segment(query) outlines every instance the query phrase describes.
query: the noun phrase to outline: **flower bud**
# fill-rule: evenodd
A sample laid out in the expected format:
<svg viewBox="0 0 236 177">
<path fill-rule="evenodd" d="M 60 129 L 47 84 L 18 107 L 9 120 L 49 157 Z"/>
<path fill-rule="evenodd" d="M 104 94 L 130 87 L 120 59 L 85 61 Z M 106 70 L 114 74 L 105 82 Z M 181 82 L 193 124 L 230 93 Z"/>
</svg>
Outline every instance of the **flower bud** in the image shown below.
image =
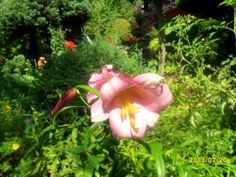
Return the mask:
<svg viewBox="0 0 236 177">
<path fill-rule="evenodd" d="M 51 110 L 51 115 L 54 115 L 59 111 L 66 105 L 72 102 L 73 99 L 77 93 L 77 89 L 71 89 L 63 93 L 62 97 L 61 98 L 56 104 L 52 111 Z"/>
</svg>

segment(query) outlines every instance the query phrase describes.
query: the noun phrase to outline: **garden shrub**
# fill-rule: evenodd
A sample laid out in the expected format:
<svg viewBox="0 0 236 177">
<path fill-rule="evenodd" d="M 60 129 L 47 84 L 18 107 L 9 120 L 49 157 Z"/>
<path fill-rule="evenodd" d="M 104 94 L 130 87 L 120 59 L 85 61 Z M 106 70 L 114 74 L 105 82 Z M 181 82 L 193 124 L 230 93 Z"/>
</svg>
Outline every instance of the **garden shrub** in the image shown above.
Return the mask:
<svg viewBox="0 0 236 177">
<path fill-rule="evenodd" d="M 120 40 L 124 39 L 125 35 L 127 35 L 131 36 L 131 24 L 125 19 L 119 18 L 115 20 L 112 24 L 111 28 L 108 32 L 108 37 L 110 36 L 114 36 L 115 38 L 116 39 L 112 39 L 115 40 L 117 43 L 122 42 Z"/>
<path fill-rule="evenodd" d="M 92 44 L 77 38 L 76 47 L 72 49 L 63 47 L 66 30 L 57 27 L 63 20 L 76 15 L 77 11 L 83 12 L 89 9 L 88 1 L 37 1 L 33 2 L 24 0 L 20 6 L 18 1 L 15 6 L 20 7 L 26 2 L 27 6 L 21 9 L 32 11 L 29 17 L 20 14 L 17 20 L 31 23 L 37 10 L 28 8 L 33 4 L 40 9 L 44 9 L 40 23 L 45 23 L 44 18 L 52 17 L 49 21 L 49 29 L 39 31 L 47 33 L 50 29 L 51 42 L 46 45 L 52 49 L 52 55 L 48 54 L 44 56 L 48 62 L 43 68 L 39 69 L 23 55 L 25 42 L 17 40 L 7 47 L 0 45 L 0 58 L 3 57 L 3 61 L 0 65 L 0 98 L 0 136 L 0 176 L 84 176 L 88 177 L 99 176 L 129 177 L 138 176 L 142 177 L 163 176 L 188 176 L 192 177 L 209 176 L 236 176 L 236 158 L 235 154 L 236 140 L 235 107 L 236 103 L 235 94 L 235 72 L 236 60 L 234 56 L 219 57 L 219 48 L 218 44 L 220 37 L 215 33 L 223 24 L 202 19 L 200 20 L 190 16 L 178 17 L 166 25 L 166 36 L 167 58 L 165 72 L 165 78 L 174 96 L 174 101 L 171 107 L 163 111 L 156 127 L 148 130 L 146 136 L 141 139 L 117 139 L 112 137 L 107 122 L 91 123 L 89 107 L 80 100 L 79 95 L 85 98 L 86 94 L 81 88 L 80 93 L 73 102 L 54 117 L 49 114 L 62 92 L 79 84 L 86 84 L 92 73 L 100 71 L 103 64 L 112 64 L 114 72 L 122 72 L 132 76 L 147 72 L 157 72 L 159 52 L 156 54 L 160 46 L 156 39 L 158 31 L 153 30 L 153 34 L 148 34 L 153 40 L 148 48 L 157 55 L 150 61 L 143 63 L 143 50 L 138 50 L 136 43 L 131 47 L 123 46 L 116 46 L 106 41 L 105 37 L 112 31 L 112 35 L 125 31 L 129 28 L 128 22 L 133 18 L 133 8 L 137 2 L 123 0 L 119 1 L 109 0 L 91 0 L 93 9 L 90 21 L 85 26 L 85 33 L 92 37 Z M 162 151 L 157 152 L 161 158 L 155 159 L 146 147 L 152 143 L 158 143 L 163 146 Z M 197 161 L 201 158 L 226 158 L 227 162 L 222 163 Z M 0 10 L 8 8 L 13 1 L 2 0 Z M 116 29 L 112 26 L 125 22 L 127 29 Z M 0 39 L 6 39 L 8 31 L 0 30 Z M 13 14 L 13 12 L 4 12 L 0 20 L 6 18 L 5 14 Z M 22 36 L 22 41 L 27 41 L 29 36 Z M 220 58 L 216 66 L 212 63 Z M 15 28 L 13 23 L 7 27 Z M 11 54 L 7 57 L 8 47 Z M 206 24 L 215 24 L 211 28 Z M 163 163 L 161 168 L 156 163 Z M 67 24 L 71 27 L 77 24 Z M 20 9 L 18 13 L 25 13 Z M 40 25 L 37 18 L 37 25 Z"/>
<path fill-rule="evenodd" d="M 57 94 L 62 92 L 79 84 L 87 84 L 89 78 L 91 73 L 95 72 L 100 69 L 102 65 L 109 64 L 113 64 L 115 70 L 119 70 L 128 74 L 134 75 L 141 72 L 143 70 L 142 61 L 142 57 L 139 50 L 135 51 L 129 53 L 129 48 L 115 47 L 104 40 L 100 40 L 94 41 L 92 45 L 85 41 L 80 43 L 73 51 L 67 50 L 59 56 L 48 57 L 48 62 L 45 68 L 41 70 L 42 74 L 40 77 L 37 88 L 39 94 L 41 98 L 46 97 L 51 100 L 45 104 L 53 106 L 53 105 L 58 98 Z M 41 100 L 40 98 L 37 99 Z"/>
<path fill-rule="evenodd" d="M 66 1 L 40 1 L 42 0 L 34 1 L 26 0 L 20 1 L 12 0 L 8 1 L 4 0 L 0 2 L 0 11 L 1 15 L 0 20 L 0 37 L 1 41 L 0 47 L 3 48 L 3 47 L 7 49 L 4 53 L 0 50 L 1 54 L 7 57 L 11 54 L 11 48 L 14 47 L 16 42 L 22 44 L 20 52 L 30 58 L 37 58 L 46 53 L 50 53 L 50 32 L 49 28 L 61 29 L 69 31 L 74 34 L 74 38 L 78 36 L 81 32 L 81 28 L 84 22 L 88 19 L 90 12 L 90 5 L 88 0 L 73 0 L 68 2 Z M 67 36 L 71 36 L 70 32 Z M 80 24 L 77 24 L 79 20 Z"/>
<path fill-rule="evenodd" d="M 92 11 L 90 20 L 85 24 L 84 28 L 87 33 L 94 38 L 99 38 L 103 36 L 109 36 L 110 31 L 115 20 L 120 19 L 120 18 L 128 20 L 129 22 L 133 20 L 133 8 L 135 7 L 135 3 L 130 2 L 125 0 L 116 1 L 112 0 L 105 0 L 107 1 L 99 0 L 93 0 L 91 4 L 92 8 Z M 119 28 L 121 27 L 120 25 Z"/>
<path fill-rule="evenodd" d="M 94 42 L 92 45 L 85 42 L 83 42 L 73 51 L 69 50 L 60 56 L 51 58 L 49 58 L 49 62 L 46 68 L 43 70 L 44 74 L 42 80 L 45 78 L 50 78 L 47 84 L 50 85 L 50 81 L 56 82 L 51 85 L 54 85 L 71 87 L 74 85 L 80 83 L 86 84 L 92 72 L 94 72 L 99 69 L 105 64 L 113 64 L 115 68 L 119 68 L 120 71 L 125 72 L 129 74 L 136 74 L 143 69 L 141 64 L 142 60 L 139 52 L 133 52 L 128 55 L 128 48 L 116 47 L 113 46 L 107 42 L 103 40 L 98 40 Z M 57 82 L 59 84 L 55 84 Z"/>
<path fill-rule="evenodd" d="M 175 73 L 167 78 L 168 83 L 175 96 L 174 104 L 169 108 L 167 112 L 162 113 L 161 119 L 155 131 L 150 131 L 149 137 L 151 141 L 158 141 L 162 143 L 164 147 L 164 154 L 165 162 L 169 164 L 166 167 L 168 177 L 169 176 L 179 176 L 184 172 L 187 174 L 195 176 L 200 176 L 197 174 L 202 174 L 206 175 L 210 173 L 214 176 L 226 173 L 226 169 L 230 170 L 229 174 L 233 176 L 235 173 L 234 169 L 235 165 L 233 162 L 235 151 L 234 149 L 236 136 L 234 132 L 235 128 L 235 122 L 234 110 L 230 110 L 230 105 L 227 100 L 233 98 L 233 84 L 230 88 L 231 91 L 223 89 L 221 81 L 214 78 L 217 77 L 206 76 L 201 72 L 197 72 L 197 76 L 193 77 L 187 74 L 179 74 Z M 203 157 L 206 159 L 210 157 L 223 158 L 227 159 L 228 163 L 220 164 L 213 162 L 209 165 L 201 161 Z M 224 78 L 228 78 L 231 74 L 224 73 Z M 218 71 L 213 74 L 220 76 Z M 190 162 L 190 159 L 195 159 L 194 162 Z"/>
<path fill-rule="evenodd" d="M 212 29 L 217 29 L 219 32 L 219 29 L 224 28 L 225 23 L 220 23 L 219 21 L 210 19 L 208 20 L 197 19 L 196 17 L 188 16 L 180 16 L 176 17 L 166 24 L 164 28 L 167 40 L 172 42 L 166 42 L 167 50 L 171 51 L 169 52 L 167 57 L 178 65 L 185 65 L 182 69 L 184 68 L 192 73 L 196 72 L 195 68 L 203 67 L 207 68 L 208 64 L 215 67 L 221 65 L 219 64 L 223 61 L 222 56 L 219 51 L 225 52 L 220 46 L 222 45 L 220 39 L 220 35 L 217 31 Z M 212 22 L 214 25 L 211 26 Z"/>
<path fill-rule="evenodd" d="M 22 55 L 18 55 L 13 58 L 13 59 L 6 61 L 1 70 L 2 76 L 3 74 L 4 83 L 4 87 L 12 93 L 12 94 L 17 95 L 21 92 L 26 94 L 36 87 L 37 77 L 34 76 L 34 73 L 33 68 L 30 62 Z"/>
<path fill-rule="evenodd" d="M 26 103 L 30 101 L 25 97 L 23 96 L 18 96 L 18 98 L 16 99 L 2 95 L 1 94 L 0 109 L 0 119 L 1 123 L 0 130 L 1 138 L 0 136 L 0 141 L 4 140 L 7 137 L 14 137 L 14 136 L 18 137 L 22 136 L 24 128 L 25 122 L 24 122 L 29 116 L 30 115 L 27 115 L 26 107 L 29 105 L 21 105 L 21 103 Z"/>
</svg>

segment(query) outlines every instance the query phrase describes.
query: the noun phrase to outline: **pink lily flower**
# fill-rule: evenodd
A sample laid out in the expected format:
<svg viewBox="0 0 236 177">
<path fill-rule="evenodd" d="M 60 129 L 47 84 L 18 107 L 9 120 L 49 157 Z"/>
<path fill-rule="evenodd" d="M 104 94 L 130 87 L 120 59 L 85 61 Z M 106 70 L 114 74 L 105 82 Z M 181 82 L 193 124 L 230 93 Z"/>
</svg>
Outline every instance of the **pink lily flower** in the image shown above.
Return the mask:
<svg viewBox="0 0 236 177">
<path fill-rule="evenodd" d="M 95 88 L 99 89 L 101 94 L 99 98 L 90 96 L 90 99 L 87 101 L 96 100 L 91 106 L 91 112 L 92 122 L 96 122 L 105 120 L 109 118 L 109 123 L 114 137 L 123 137 L 128 138 L 143 137 L 148 127 L 153 127 L 159 118 L 160 114 L 160 111 L 164 109 L 172 103 L 173 99 L 172 94 L 164 80 L 164 78 L 156 74 L 151 73 L 147 73 L 136 76 L 131 78 L 121 73 L 112 73 L 112 67 L 109 71 L 105 68 L 101 74 L 97 74 L 92 76 L 90 80 L 89 85 Z M 96 75 L 96 79 L 94 79 Z"/>
</svg>

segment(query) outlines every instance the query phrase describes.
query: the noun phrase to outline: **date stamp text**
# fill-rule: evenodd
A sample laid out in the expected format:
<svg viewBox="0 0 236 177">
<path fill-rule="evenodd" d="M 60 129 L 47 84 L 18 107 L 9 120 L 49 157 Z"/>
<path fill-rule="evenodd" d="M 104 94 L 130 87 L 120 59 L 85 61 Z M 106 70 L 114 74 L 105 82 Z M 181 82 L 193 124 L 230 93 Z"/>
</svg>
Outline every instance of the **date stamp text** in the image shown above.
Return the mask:
<svg viewBox="0 0 236 177">
<path fill-rule="evenodd" d="M 226 163 L 228 162 L 228 158 L 226 157 L 206 157 L 202 156 L 204 157 L 189 157 L 188 160 L 189 163 Z"/>
</svg>

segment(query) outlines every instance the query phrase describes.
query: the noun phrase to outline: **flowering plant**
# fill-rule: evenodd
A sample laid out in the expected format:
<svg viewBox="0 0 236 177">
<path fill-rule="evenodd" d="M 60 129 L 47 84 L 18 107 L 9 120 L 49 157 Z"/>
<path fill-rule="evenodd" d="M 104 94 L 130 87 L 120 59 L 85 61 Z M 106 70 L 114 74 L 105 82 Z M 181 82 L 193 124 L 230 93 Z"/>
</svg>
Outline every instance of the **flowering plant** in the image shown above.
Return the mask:
<svg viewBox="0 0 236 177">
<path fill-rule="evenodd" d="M 74 49 L 75 47 L 75 43 L 72 41 L 70 40 L 65 42 L 65 47 L 69 49 Z"/>
<path fill-rule="evenodd" d="M 167 85 L 163 77 L 159 75 L 151 73 L 140 74 L 134 77 L 130 77 L 122 73 L 115 73 L 112 69 L 112 65 L 105 65 L 103 68 L 102 73 L 93 73 L 88 83 L 89 86 L 99 91 L 101 94 L 96 94 L 92 91 L 88 91 L 87 98 L 88 103 L 92 103 L 90 107 L 91 111 L 91 116 L 92 122 L 97 122 L 109 119 L 109 122 L 111 129 L 113 137 L 123 137 L 128 138 L 143 137 L 148 127 L 153 127 L 160 115 L 160 111 L 164 109 L 172 103 L 172 94 Z M 66 104 L 70 103 L 74 96 L 79 92 L 75 89 L 71 89 L 65 93 L 61 99 L 58 102 L 52 112 L 52 115 L 56 113 Z"/>
</svg>

